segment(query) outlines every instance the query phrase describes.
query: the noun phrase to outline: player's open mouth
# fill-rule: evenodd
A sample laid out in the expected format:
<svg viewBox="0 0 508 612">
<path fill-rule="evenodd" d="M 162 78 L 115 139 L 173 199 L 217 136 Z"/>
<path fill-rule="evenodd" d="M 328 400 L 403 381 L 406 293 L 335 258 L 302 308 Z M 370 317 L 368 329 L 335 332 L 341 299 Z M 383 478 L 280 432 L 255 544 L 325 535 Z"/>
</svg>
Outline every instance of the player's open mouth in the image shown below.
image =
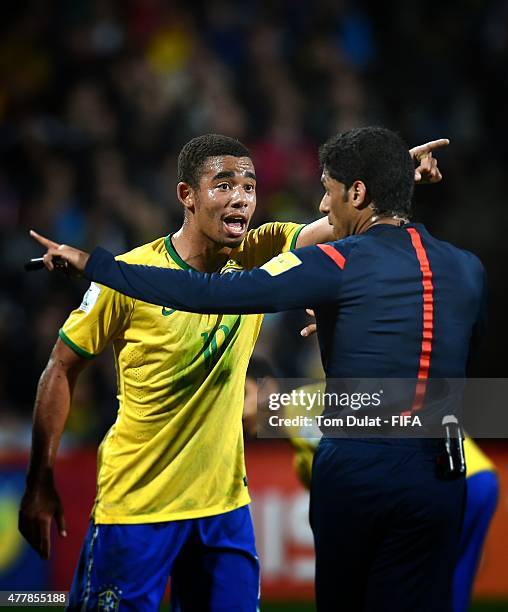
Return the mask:
<svg viewBox="0 0 508 612">
<path fill-rule="evenodd" d="M 236 215 L 232 214 L 234 215 L 229 215 L 222 220 L 226 229 L 227 233 L 236 237 L 243 235 L 246 229 L 247 225 L 247 218 L 241 215 Z"/>
</svg>

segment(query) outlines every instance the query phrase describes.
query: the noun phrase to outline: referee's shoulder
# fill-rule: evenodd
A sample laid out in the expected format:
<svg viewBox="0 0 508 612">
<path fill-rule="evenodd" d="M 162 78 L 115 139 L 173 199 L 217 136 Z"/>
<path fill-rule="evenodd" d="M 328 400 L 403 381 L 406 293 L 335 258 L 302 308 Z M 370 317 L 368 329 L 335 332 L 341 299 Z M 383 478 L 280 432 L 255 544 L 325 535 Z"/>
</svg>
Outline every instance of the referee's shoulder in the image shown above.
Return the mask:
<svg viewBox="0 0 508 612">
<path fill-rule="evenodd" d="M 369 238 L 367 234 L 355 234 L 329 243 L 338 251 L 344 256 L 348 255 L 354 250 L 361 246 L 367 239 L 367 242 Z"/>
<path fill-rule="evenodd" d="M 440 241 L 441 245 L 442 245 L 449 249 L 457 258 L 461 260 L 463 264 L 473 270 L 476 270 L 480 272 L 484 272 L 484 267 L 482 262 L 478 256 L 472 252 L 468 250 L 458 246 L 446 241 Z"/>
<path fill-rule="evenodd" d="M 471 266 L 476 268 L 481 271 L 484 271 L 484 266 L 481 260 L 477 255 L 470 251 L 464 249 L 460 249 L 464 256 Z"/>
</svg>

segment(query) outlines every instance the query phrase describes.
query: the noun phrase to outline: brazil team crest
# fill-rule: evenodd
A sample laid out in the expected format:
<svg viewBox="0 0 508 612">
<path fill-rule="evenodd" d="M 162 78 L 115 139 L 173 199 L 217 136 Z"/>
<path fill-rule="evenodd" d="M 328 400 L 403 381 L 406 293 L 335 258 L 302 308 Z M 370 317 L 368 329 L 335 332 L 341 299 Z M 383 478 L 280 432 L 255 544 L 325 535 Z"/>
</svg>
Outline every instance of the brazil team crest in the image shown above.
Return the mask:
<svg viewBox="0 0 508 612">
<path fill-rule="evenodd" d="M 221 274 L 235 272 L 240 272 L 244 270 L 243 266 L 236 261 L 232 259 L 231 259 L 227 261 L 227 262 L 223 267 L 220 272 Z"/>
<path fill-rule="evenodd" d="M 98 610 L 101 612 L 114 612 L 118 611 L 120 602 L 120 596 L 122 591 L 115 587 L 111 587 L 104 591 L 99 594 L 98 599 Z"/>
</svg>

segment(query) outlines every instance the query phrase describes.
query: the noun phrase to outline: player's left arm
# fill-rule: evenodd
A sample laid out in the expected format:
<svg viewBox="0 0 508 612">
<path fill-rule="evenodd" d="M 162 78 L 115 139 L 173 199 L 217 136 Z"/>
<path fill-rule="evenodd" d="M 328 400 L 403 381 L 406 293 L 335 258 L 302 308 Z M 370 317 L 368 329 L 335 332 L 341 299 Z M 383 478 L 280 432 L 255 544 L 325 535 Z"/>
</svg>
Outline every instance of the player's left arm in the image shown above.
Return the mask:
<svg viewBox="0 0 508 612">
<path fill-rule="evenodd" d="M 415 164 L 415 184 L 429 184 L 436 183 L 442 180 L 442 176 L 438 166 L 437 161 L 433 156 L 433 152 L 437 149 L 449 145 L 449 139 L 439 139 L 411 148 L 409 152 Z M 305 226 L 300 232 L 296 244 L 297 248 L 323 243 L 329 242 L 346 237 L 334 234 L 333 227 L 329 224 L 328 219 L 324 217 Z"/>
<path fill-rule="evenodd" d="M 317 245 L 279 255 L 260 268 L 240 272 L 205 274 L 190 270 L 185 271 L 130 264 L 115 260 L 112 254 L 100 248 L 95 249 L 88 260 L 84 272 L 85 276 L 136 299 L 185 311 L 201 313 L 241 314 L 274 312 L 305 307 L 310 304 L 314 306 L 337 301 L 339 297 L 345 259 L 333 246 L 325 245 L 325 250 Z"/>
</svg>

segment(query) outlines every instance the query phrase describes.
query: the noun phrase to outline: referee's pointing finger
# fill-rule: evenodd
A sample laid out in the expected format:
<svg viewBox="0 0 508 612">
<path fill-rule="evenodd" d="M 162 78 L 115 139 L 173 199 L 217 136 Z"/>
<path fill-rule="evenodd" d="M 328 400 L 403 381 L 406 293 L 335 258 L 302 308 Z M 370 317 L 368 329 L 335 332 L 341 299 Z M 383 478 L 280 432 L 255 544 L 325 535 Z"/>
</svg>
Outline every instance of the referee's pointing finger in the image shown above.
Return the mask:
<svg viewBox="0 0 508 612">
<path fill-rule="evenodd" d="M 429 154 L 436 149 L 446 146 L 450 143 L 449 139 L 443 138 L 445 139 L 439 139 L 428 142 L 410 149 L 410 153 L 413 159 L 420 161 L 423 157 Z"/>
</svg>

